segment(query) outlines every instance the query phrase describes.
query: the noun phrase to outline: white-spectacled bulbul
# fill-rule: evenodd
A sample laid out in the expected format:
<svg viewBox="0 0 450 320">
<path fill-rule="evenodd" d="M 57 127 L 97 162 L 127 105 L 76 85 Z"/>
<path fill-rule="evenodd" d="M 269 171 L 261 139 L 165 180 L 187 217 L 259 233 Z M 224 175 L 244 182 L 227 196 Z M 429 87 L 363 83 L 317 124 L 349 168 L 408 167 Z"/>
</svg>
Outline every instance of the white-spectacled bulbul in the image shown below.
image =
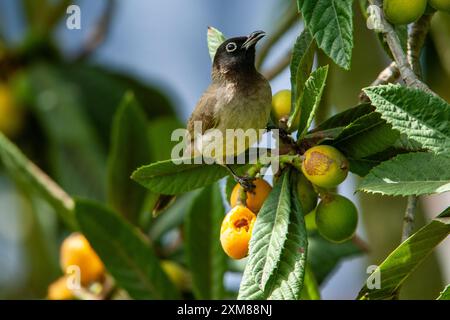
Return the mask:
<svg viewBox="0 0 450 320">
<path fill-rule="evenodd" d="M 231 38 L 223 42 L 218 48 L 214 57 L 212 69 L 212 82 L 203 94 L 190 117 L 187 124 L 187 128 L 191 141 L 187 148 L 187 154 L 192 154 L 196 146 L 194 139 L 198 139 L 194 130 L 195 121 L 201 122 L 202 134 L 209 129 L 218 129 L 225 138 L 227 129 L 241 129 L 245 131 L 249 129 L 259 130 L 266 127 L 270 115 L 272 95 L 270 84 L 255 68 L 255 47 L 258 41 L 266 35 L 263 31 L 255 31 L 248 36 Z M 154 209 L 154 213 L 159 211 L 168 205 L 174 196 L 161 196 Z M 245 186 L 249 182 L 243 177 L 239 177 L 228 167 L 237 181 Z"/>
</svg>

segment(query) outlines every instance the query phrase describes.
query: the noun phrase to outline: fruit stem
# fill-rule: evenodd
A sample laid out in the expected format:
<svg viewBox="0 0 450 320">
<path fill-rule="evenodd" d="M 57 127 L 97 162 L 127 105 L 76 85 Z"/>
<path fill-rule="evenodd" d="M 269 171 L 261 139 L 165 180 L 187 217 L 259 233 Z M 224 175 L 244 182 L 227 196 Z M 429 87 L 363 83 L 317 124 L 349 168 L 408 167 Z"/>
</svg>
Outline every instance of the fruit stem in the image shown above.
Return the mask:
<svg viewBox="0 0 450 320">
<path fill-rule="evenodd" d="M 258 159 L 258 161 L 247 170 L 247 172 L 246 176 L 251 179 L 256 177 L 264 167 L 268 165 L 265 161 L 260 161 L 260 159 Z M 237 200 L 237 204 L 239 205 L 243 205 L 245 206 L 247 198 L 247 194 L 244 188 L 242 186 L 239 190 L 239 195 Z"/>
<path fill-rule="evenodd" d="M 272 36 L 268 38 L 259 51 L 260 52 L 256 60 L 256 66 L 258 70 L 261 67 L 272 48 L 285 34 L 299 19 L 299 15 L 297 9 L 289 8 L 284 16 L 286 18 L 278 25 L 277 29 L 272 32 Z"/>
<path fill-rule="evenodd" d="M 402 48 L 399 38 L 392 25 L 385 19 L 384 14 L 382 10 L 382 0 L 369 0 L 372 5 L 377 5 L 380 9 L 380 21 L 382 25 L 382 29 L 383 35 L 387 43 L 394 58 L 401 75 L 407 86 L 415 88 L 421 89 L 426 92 L 434 94 L 429 87 L 418 78 L 411 68 L 409 64 L 408 59 L 405 53 Z"/>
<path fill-rule="evenodd" d="M 406 240 L 412 233 L 414 226 L 415 215 L 415 211 L 418 199 L 417 196 L 409 196 L 407 200 L 407 205 L 403 221 L 402 238 L 402 242 Z"/>
<path fill-rule="evenodd" d="M 425 14 L 417 21 L 412 25 L 407 45 L 407 55 L 408 61 L 412 69 L 418 78 L 421 79 L 422 75 L 422 72 L 420 64 L 420 54 L 425 41 L 427 35 L 431 25 L 431 20 L 435 12 L 429 14 Z"/>
</svg>

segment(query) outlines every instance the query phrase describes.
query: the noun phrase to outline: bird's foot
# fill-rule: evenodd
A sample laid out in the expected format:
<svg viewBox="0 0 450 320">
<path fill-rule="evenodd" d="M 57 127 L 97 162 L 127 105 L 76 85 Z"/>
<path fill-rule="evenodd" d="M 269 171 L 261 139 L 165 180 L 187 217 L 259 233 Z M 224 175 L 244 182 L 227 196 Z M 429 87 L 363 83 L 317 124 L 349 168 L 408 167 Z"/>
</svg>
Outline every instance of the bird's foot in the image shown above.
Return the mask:
<svg viewBox="0 0 450 320">
<path fill-rule="evenodd" d="M 275 129 L 279 129 L 276 125 L 272 124 L 267 124 L 266 128 L 265 128 L 268 132 Z"/>
<path fill-rule="evenodd" d="M 234 175 L 234 177 L 235 181 L 241 185 L 245 192 L 251 192 L 257 187 L 253 184 L 253 180 L 256 178 L 252 178 L 247 176 L 240 176 Z"/>
</svg>

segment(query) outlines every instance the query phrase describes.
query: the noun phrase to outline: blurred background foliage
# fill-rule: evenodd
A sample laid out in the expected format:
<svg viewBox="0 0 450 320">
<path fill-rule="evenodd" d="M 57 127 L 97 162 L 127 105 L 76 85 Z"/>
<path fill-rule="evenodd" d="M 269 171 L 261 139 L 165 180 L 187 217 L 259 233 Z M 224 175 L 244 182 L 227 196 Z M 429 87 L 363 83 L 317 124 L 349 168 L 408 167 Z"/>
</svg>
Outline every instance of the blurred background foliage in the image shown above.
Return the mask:
<svg viewBox="0 0 450 320">
<path fill-rule="evenodd" d="M 261 28 L 270 34 L 279 29 L 295 6 L 294 1 L 229 1 L 223 2 L 202 0 L 190 1 L 106 1 L 0 0 L 0 130 L 18 145 L 21 150 L 70 194 L 102 201 L 115 196 L 107 189 L 108 162 L 115 113 L 126 93 L 132 92 L 143 111 L 144 125 L 148 139 L 148 149 L 143 156 L 150 162 L 170 158 L 170 135 L 173 130 L 182 126 L 209 80 L 210 63 L 205 39 L 206 27 L 211 24 L 218 27 L 228 35 L 245 34 Z M 52 209 L 17 179 L 9 175 L 0 166 L 0 298 L 45 298 L 48 284 L 60 276 L 58 253 L 60 242 L 69 233 Z M 380 263 L 399 243 L 405 199 L 353 193 L 356 176 L 343 186 L 343 192 L 355 200 L 360 210 L 362 223 L 358 232 L 369 244 L 370 252 L 365 256 L 344 263 L 334 276 L 323 279 L 322 294 L 324 298 L 346 299 L 355 297 L 366 275 L 365 270 L 368 265 Z M 322 106 L 317 117 L 319 122 L 331 115 L 356 105 L 361 88 L 369 85 L 389 62 L 374 33 L 368 30 L 355 0 L 355 43 L 351 71 L 343 71 L 322 54 L 318 55 L 318 62 L 331 64 Z M 195 192 L 183 196 L 162 215 L 153 220 L 149 210 L 142 210 L 137 222 L 149 235 L 160 258 L 174 260 L 185 266 L 182 227 L 185 215 Z M 450 101 L 450 16 L 439 12 L 434 19 L 422 58 L 426 83 L 446 100 Z M 432 258 L 422 265 L 408 281 L 402 293 L 403 298 L 435 298 L 445 282 L 449 282 L 448 241 L 440 246 L 448 250 L 435 251 Z M 292 45 L 302 22 L 291 23 L 264 63 L 262 69 L 270 69 Z M 448 203 L 448 197 L 423 200 L 416 228 L 420 227 Z M 66 8 L 71 3 L 79 4 L 82 14 L 82 30 L 69 30 L 65 28 Z M 241 262 L 229 261 L 226 289 L 236 290 L 243 267 Z M 289 87 L 289 73 L 286 69 L 271 81 L 273 92 Z M 156 201 L 156 196 L 145 193 L 147 209 Z M 131 140 L 127 142 L 131 150 L 135 141 Z"/>
</svg>

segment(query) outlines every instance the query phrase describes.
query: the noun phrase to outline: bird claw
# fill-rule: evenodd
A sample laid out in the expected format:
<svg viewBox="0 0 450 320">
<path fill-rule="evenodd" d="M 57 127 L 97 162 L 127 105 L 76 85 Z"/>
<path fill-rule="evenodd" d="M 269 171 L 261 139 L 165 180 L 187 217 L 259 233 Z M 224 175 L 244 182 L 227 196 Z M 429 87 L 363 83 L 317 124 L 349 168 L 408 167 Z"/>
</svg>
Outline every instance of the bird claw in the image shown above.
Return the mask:
<svg viewBox="0 0 450 320">
<path fill-rule="evenodd" d="M 245 192 L 249 192 L 253 191 L 256 187 L 253 183 L 254 178 L 246 177 L 241 177 L 237 176 L 235 177 L 234 177 L 237 183 L 238 183 L 241 185 Z"/>
</svg>

